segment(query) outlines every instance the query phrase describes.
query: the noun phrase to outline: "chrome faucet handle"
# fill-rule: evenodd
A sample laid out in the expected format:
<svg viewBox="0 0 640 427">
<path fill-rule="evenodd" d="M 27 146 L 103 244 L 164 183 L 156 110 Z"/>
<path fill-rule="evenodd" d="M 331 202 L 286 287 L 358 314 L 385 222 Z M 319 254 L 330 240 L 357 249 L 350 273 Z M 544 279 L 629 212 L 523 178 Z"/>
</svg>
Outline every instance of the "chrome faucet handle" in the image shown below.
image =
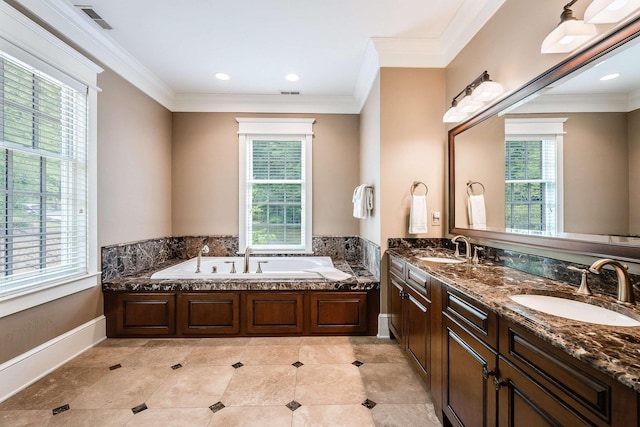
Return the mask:
<svg viewBox="0 0 640 427">
<path fill-rule="evenodd" d="M 201 252 L 203 254 L 208 254 L 210 251 L 210 249 L 208 245 L 206 244 L 202 247 Z"/>
<path fill-rule="evenodd" d="M 478 251 L 483 251 L 484 249 L 484 247 L 476 246 L 474 246 L 474 254 L 472 259 L 472 263 L 474 264 L 478 264 L 479 262 Z"/>
<path fill-rule="evenodd" d="M 589 272 L 589 270 L 573 266 L 568 266 L 567 269 L 572 271 L 581 272 L 581 282 L 576 294 L 583 295 L 593 295 L 588 287 L 587 279 L 587 275 Z"/>
<path fill-rule="evenodd" d="M 230 264 L 231 264 L 231 268 L 230 272 L 231 274 L 235 274 L 236 273 L 235 262 L 236 261 L 224 261 L 225 263 Z"/>
<path fill-rule="evenodd" d="M 258 266 L 256 272 L 257 273 L 263 273 L 262 268 L 261 270 L 261 265 L 265 263 L 267 263 L 270 261 L 257 261 Z"/>
</svg>

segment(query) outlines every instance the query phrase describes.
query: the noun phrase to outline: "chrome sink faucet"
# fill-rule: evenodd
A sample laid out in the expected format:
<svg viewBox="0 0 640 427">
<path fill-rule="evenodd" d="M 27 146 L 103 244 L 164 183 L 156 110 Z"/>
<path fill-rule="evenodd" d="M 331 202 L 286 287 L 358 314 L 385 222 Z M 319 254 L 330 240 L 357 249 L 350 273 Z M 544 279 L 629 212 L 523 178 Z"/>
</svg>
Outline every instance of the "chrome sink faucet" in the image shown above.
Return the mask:
<svg viewBox="0 0 640 427">
<path fill-rule="evenodd" d="M 196 273 L 200 273 L 202 271 L 200 270 L 201 264 L 201 258 L 203 254 L 208 254 L 210 250 L 208 246 L 208 245 L 205 244 L 202 248 L 202 249 L 198 251 L 196 267 Z"/>
<path fill-rule="evenodd" d="M 466 236 L 460 235 L 456 235 L 458 236 L 454 236 L 451 240 L 452 243 L 459 243 L 459 241 L 463 241 L 465 244 L 465 256 L 468 262 L 470 263 L 472 258 L 471 251 L 471 245 L 469 240 Z"/>
<path fill-rule="evenodd" d="M 249 268 L 249 264 L 251 251 L 250 245 L 245 248 L 244 257 L 244 264 L 243 273 L 248 273 L 250 272 Z"/>
<path fill-rule="evenodd" d="M 616 271 L 618 282 L 618 289 L 617 296 L 618 302 L 629 304 L 633 304 L 635 301 L 633 290 L 633 288 L 629 279 L 628 271 L 628 266 L 612 259 L 601 259 L 594 262 L 589 269 L 592 273 L 599 274 L 601 269 L 606 265 L 610 265 Z"/>
</svg>

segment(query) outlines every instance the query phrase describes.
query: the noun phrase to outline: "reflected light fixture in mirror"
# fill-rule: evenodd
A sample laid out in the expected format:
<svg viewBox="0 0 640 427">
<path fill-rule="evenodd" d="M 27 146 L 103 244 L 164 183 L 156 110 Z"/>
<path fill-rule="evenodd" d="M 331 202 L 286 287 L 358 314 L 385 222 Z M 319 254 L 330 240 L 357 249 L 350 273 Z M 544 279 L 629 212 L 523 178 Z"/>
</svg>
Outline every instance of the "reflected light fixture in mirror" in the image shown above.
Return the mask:
<svg viewBox="0 0 640 427">
<path fill-rule="evenodd" d="M 487 71 L 485 71 L 470 83 L 459 93 L 454 98 L 450 108 L 445 114 L 443 118 L 443 122 L 448 123 L 456 123 L 465 120 L 469 115 L 478 111 L 484 107 L 489 102 L 495 99 L 504 92 L 503 86 L 499 83 L 492 81 Z M 456 99 L 465 94 L 460 103 Z"/>
<path fill-rule="evenodd" d="M 593 24 L 615 23 L 619 22 L 640 8 L 640 0 L 594 0 L 585 11 L 584 21 L 588 23 Z"/>
<path fill-rule="evenodd" d="M 573 12 L 570 7 L 579 0 L 573 0 L 565 5 L 560 16 L 561 20 L 557 27 L 544 39 L 541 48 L 541 53 L 545 54 L 550 53 L 565 53 L 570 52 L 583 45 L 597 35 L 595 26 L 578 19 L 573 16 Z"/>
</svg>

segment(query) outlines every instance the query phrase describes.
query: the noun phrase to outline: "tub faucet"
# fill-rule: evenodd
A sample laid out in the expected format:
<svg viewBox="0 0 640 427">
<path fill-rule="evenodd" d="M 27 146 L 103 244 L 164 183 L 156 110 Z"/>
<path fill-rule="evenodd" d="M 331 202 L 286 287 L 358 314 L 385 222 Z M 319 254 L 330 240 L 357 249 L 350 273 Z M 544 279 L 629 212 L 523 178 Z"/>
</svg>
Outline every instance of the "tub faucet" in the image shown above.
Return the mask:
<svg viewBox="0 0 640 427">
<path fill-rule="evenodd" d="M 599 274 L 602 267 L 606 265 L 611 265 L 617 274 L 618 282 L 618 291 L 617 296 L 618 302 L 622 303 L 633 304 L 635 299 L 634 298 L 633 288 L 629 279 L 628 272 L 627 273 L 628 266 L 612 259 L 601 259 L 594 262 L 589 269 L 592 273 Z"/>
<path fill-rule="evenodd" d="M 202 249 L 198 251 L 197 258 L 196 273 L 200 273 L 201 272 L 200 268 L 201 264 L 201 260 L 202 254 L 208 254 L 210 249 L 209 249 L 208 245 L 205 244 L 202 248 Z"/>
<path fill-rule="evenodd" d="M 452 243 L 458 243 L 461 239 L 465 244 L 465 256 L 468 262 L 470 263 L 472 258 L 471 251 L 471 246 L 470 242 L 468 238 L 462 235 L 456 235 L 458 236 L 454 236 L 451 240 Z"/>
<path fill-rule="evenodd" d="M 244 257 L 244 264 L 243 273 L 248 273 L 250 272 L 249 267 L 249 263 L 251 251 L 250 245 L 245 248 Z"/>
</svg>

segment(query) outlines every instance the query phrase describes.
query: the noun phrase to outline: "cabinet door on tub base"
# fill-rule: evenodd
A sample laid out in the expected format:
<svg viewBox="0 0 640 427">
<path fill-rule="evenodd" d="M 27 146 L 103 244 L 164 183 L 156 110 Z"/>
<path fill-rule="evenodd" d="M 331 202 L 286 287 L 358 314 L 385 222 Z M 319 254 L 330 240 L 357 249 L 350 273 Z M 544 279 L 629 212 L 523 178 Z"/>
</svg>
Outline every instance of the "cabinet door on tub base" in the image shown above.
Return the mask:
<svg viewBox="0 0 640 427">
<path fill-rule="evenodd" d="M 280 293 L 270 292 L 268 293 L 251 293 L 246 295 L 246 329 L 248 334 L 303 334 L 303 293 Z"/>
<path fill-rule="evenodd" d="M 176 330 L 175 318 L 176 314 L 176 295 L 172 293 L 110 293 L 105 295 L 107 310 L 107 336 L 111 337 L 120 336 L 163 336 L 175 334 Z"/>
<path fill-rule="evenodd" d="M 185 335 L 217 335 L 238 334 L 240 331 L 240 295 L 237 293 L 204 293 L 190 292 L 178 294 L 178 323 L 179 333 Z"/>
</svg>

